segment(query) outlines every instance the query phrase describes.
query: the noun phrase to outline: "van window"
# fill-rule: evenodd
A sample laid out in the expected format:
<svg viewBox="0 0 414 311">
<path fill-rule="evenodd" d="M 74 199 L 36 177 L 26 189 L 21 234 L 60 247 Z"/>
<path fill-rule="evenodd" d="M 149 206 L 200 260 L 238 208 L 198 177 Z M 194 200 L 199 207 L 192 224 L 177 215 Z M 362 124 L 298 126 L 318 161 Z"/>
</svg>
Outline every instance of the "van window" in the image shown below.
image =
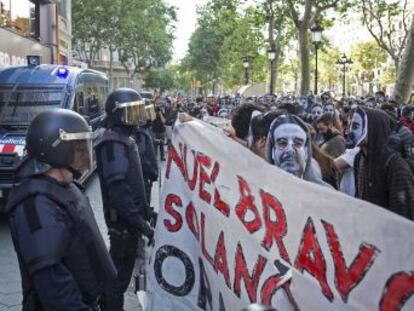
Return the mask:
<svg viewBox="0 0 414 311">
<path fill-rule="evenodd" d="M 45 87 L 22 87 L 18 88 L 0 88 L 0 125 L 28 125 L 40 112 L 60 107 L 62 103 L 65 94 L 64 93 L 63 88 Z"/>
<path fill-rule="evenodd" d="M 82 90 L 77 90 L 75 95 L 74 108 L 75 111 L 82 115 L 85 115 L 84 95 Z"/>
<path fill-rule="evenodd" d="M 104 90 L 105 89 L 100 86 L 96 85 L 86 85 L 85 104 L 85 111 L 84 115 L 92 119 L 99 116 L 103 113 L 103 102 Z"/>
</svg>

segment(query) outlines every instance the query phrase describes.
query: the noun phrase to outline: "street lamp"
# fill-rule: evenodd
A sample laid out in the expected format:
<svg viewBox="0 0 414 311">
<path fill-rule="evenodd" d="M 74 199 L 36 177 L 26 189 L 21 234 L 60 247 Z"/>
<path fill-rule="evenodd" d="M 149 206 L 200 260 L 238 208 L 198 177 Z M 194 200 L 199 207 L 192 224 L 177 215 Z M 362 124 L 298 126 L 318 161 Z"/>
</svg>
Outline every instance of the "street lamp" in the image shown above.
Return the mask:
<svg viewBox="0 0 414 311">
<path fill-rule="evenodd" d="M 352 59 L 347 57 L 345 53 L 344 53 L 341 58 L 336 61 L 336 64 L 339 66 L 343 66 L 343 97 L 347 96 L 346 95 L 346 69 L 347 65 L 349 65 L 353 64 L 353 63 Z"/>
<path fill-rule="evenodd" d="M 249 76 L 248 69 L 250 64 L 249 61 L 249 56 L 244 56 L 243 59 L 243 66 L 245 69 L 244 75 L 244 79 L 245 85 L 248 85 L 249 83 Z"/>
<path fill-rule="evenodd" d="M 274 91 L 274 69 L 273 71 L 274 65 L 274 61 L 276 57 L 276 52 L 274 47 L 273 44 L 271 48 L 268 52 L 268 56 L 270 63 L 270 87 L 269 89 L 271 94 L 273 95 Z"/>
<path fill-rule="evenodd" d="M 316 95 L 318 92 L 318 48 L 322 41 L 322 33 L 324 29 L 319 25 L 317 21 L 315 21 L 313 25 L 312 25 L 310 29 L 312 33 L 312 43 L 314 44 L 315 48 L 315 79 L 314 94 Z"/>
</svg>

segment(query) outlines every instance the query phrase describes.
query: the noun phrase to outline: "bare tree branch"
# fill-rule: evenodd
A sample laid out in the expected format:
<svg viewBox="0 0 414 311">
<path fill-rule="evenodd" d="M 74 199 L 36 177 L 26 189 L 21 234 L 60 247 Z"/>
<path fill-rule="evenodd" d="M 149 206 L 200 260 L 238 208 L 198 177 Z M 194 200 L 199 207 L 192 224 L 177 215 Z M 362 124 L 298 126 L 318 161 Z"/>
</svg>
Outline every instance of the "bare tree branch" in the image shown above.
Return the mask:
<svg viewBox="0 0 414 311">
<path fill-rule="evenodd" d="M 320 15 L 323 12 L 331 8 L 334 8 L 338 6 L 339 0 L 335 0 L 323 6 L 319 6 L 318 4 L 316 7 L 315 16 L 316 20 Z"/>
<path fill-rule="evenodd" d="M 296 27 L 299 28 L 301 24 L 301 21 L 299 19 L 298 13 L 295 8 L 293 3 L 292 0 L 286 0 L 289 8 L 289 13 L 290 11 L 291 16 Z"/>
</svg>

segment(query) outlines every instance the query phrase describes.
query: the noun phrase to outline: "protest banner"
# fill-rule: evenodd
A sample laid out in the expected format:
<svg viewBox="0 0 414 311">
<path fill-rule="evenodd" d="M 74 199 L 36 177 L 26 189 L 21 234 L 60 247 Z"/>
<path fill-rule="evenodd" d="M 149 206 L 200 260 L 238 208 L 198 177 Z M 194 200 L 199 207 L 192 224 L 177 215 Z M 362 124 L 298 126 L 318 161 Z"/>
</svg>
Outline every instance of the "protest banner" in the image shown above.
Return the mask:
<svg viewBox="0 0 414 311">
<path fill-rule="evenodd" d="M 414 310 L 414 299 L 410 299 L 414 292 L 414 224 L 410 221 L 371 204 L 352 198 L 333 190 L 304 181 L 269 164 L 223 134 L 222 130 L 200 121 L 193 121 L 177 125 L 173 132 L 173 144 L 169 149 L 154 248 L 151 256 L 148 280 L 149 310 L 219 310 L 239 310 L 253 302 L 268 304 L 280 310 L 379 310 L 383 311 Z"/>
</svg>

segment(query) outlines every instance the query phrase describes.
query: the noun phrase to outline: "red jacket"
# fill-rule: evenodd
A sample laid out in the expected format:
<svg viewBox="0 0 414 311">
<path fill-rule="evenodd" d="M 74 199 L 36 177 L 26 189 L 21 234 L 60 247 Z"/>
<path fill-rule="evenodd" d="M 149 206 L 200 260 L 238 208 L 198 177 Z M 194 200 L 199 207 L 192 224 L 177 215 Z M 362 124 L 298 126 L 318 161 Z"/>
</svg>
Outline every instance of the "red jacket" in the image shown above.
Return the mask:
<svg viewBox="0 0 414 311">
<path fill-rule="evenodd" d="M 410 130 L 414 135 L 414 122 L 408 118 L 406 117 L 401 117 L 400 119 L 400 123 L 404 126 L 405 126 L 410 129 Z"/>
</svg>

